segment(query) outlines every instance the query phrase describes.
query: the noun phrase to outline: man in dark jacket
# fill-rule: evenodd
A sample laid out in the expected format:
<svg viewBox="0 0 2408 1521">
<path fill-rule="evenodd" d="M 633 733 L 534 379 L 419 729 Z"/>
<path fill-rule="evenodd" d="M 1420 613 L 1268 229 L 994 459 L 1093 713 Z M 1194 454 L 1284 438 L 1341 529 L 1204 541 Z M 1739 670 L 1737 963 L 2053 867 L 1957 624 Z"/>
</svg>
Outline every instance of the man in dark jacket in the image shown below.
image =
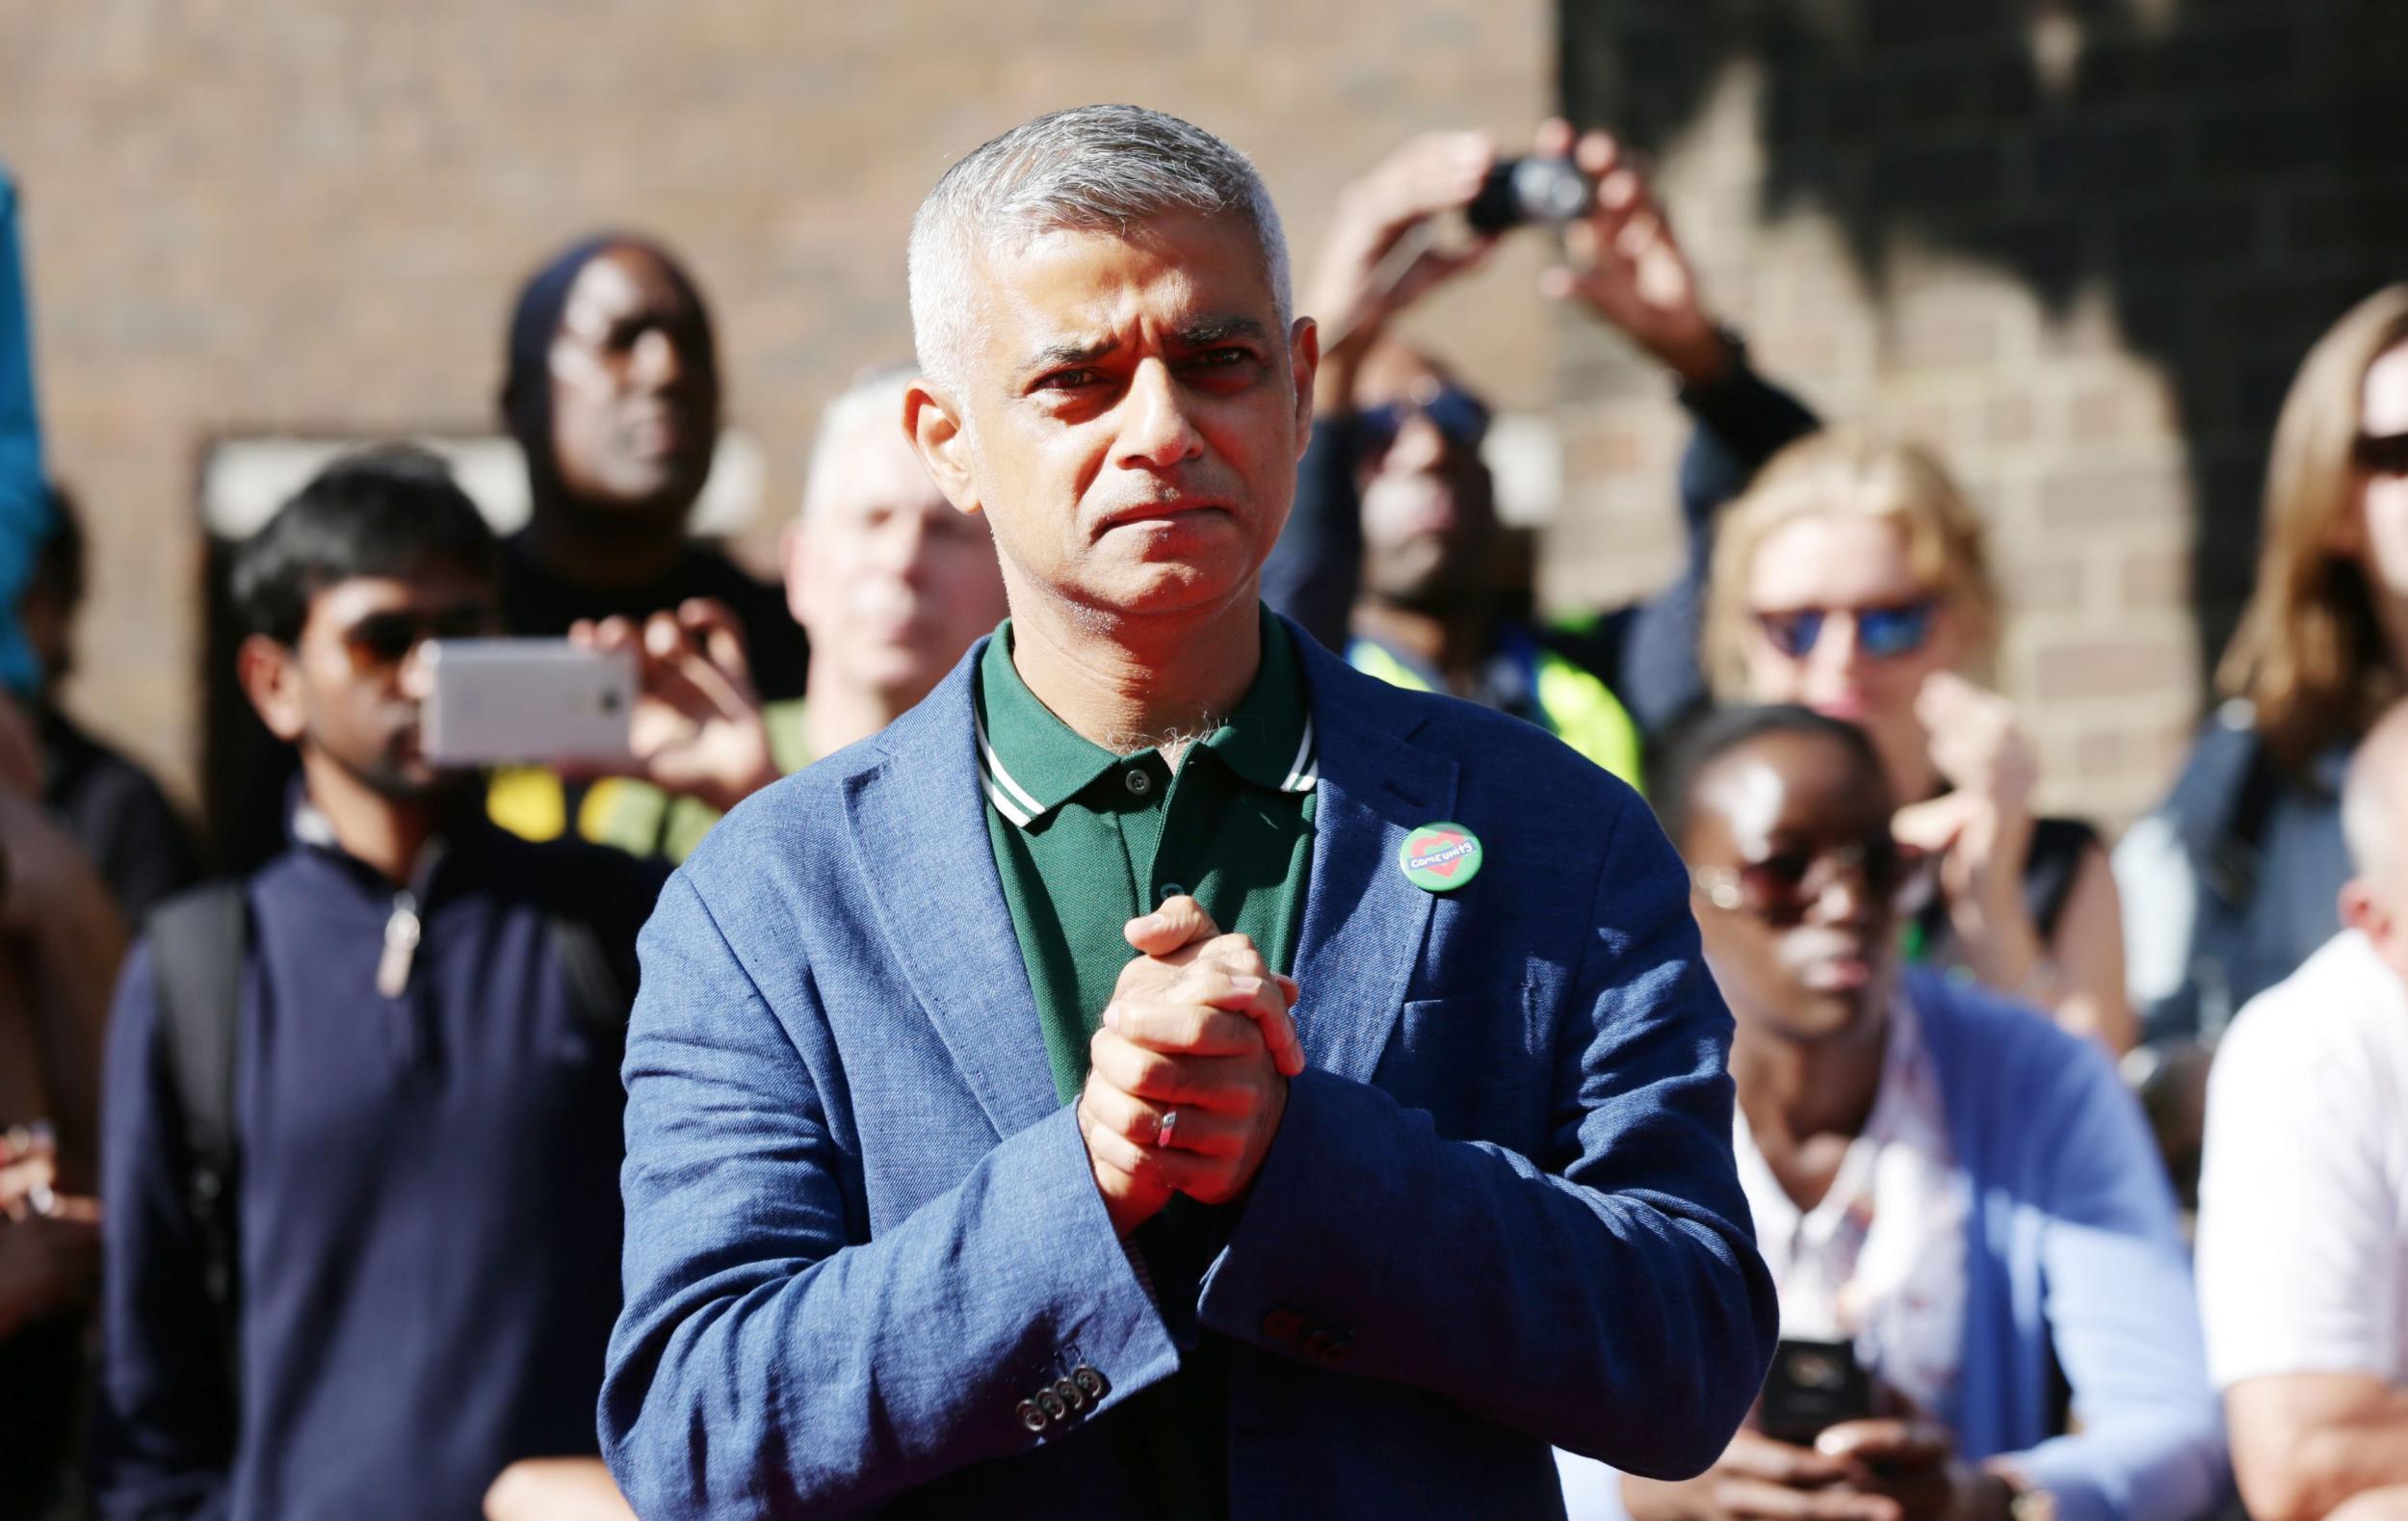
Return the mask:
<svg viewBox="0 0 2408 1521">
<path fill-rule="evenodd" d="M 635 977 L 626 953 L 659 885 L 658 867 L 585 843 L 527 844 L 484 821 L 477 776 L 436 769 L 420 751 L 419 712 L 430 681 L 424 641 L 498 629 L 497 545 L 475 509 L 432 458 L 401 451 L 338 460 L 242 550 L 233 584 L 249 634 L 239 651 L 242 686 L 270 730 L 300 749 L 302 780 L 290 848 L 241 885 L 234 906 L 240 971 L 218 985 L 166 953 L 169 905 L 127 963 L 114 1012 L 106 1078 L 103 1389 L 94 1457 L 99 1508 L 110 1516 L 473 1518 L 502 1470 L 520 1459 L 591 1455 L 604 1346 L 618 1303 L 619 1030 Z M 216 1028 L 237 1187 L 194 1188 L 205 1092 L 187 1079 L 193 1031 Z"/>
</svg>

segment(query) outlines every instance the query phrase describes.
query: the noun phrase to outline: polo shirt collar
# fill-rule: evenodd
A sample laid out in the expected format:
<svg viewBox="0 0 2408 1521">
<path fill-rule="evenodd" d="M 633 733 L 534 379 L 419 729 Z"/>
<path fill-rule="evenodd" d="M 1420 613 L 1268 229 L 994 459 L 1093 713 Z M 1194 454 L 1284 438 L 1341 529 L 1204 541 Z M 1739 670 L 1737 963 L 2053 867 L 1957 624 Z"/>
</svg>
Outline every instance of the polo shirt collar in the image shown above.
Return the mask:
<svg viewBox="0 0 2408 1521">
<path fill-rule="evenodd" d="M 989 642 L 979 666 L 976 716 L 982 788 L 998 812 L 1025 828 L 1064 803 L 1100 775 L 1128 760 L 1083 737 L 1053 714 L 1025 685 L 1011 660 L 1011 623 L 1008 617 Z M 1285 624 L 1263 611 L 1263 660 L 1257 675 L 1238 709 L 1200 745 L 1237 776 L 1267 791 L 1310 793 L 1318 782 L 1318 752 L 1313 721 L 1293 640 Z"/>
</svg>

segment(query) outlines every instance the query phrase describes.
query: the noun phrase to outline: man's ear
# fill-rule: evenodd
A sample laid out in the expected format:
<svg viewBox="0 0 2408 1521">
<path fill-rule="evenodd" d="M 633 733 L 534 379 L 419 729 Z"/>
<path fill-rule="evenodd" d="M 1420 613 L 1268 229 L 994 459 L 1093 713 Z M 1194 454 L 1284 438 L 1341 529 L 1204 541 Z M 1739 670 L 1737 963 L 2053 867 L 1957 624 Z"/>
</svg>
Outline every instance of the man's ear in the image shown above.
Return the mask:
<svg viewBox="0 0 2408 1521">
<path fill-rule="evenodd" d="M 906 434 L 941 492 L 957 511 L 977 515 L 984 507 L 974 477 L 966 419 L 954 398 L 924 376 L 914 380 L 904 396 L 903 423 Z"/>
<path fill-rule="evenodd" d="M 1321 356 L 1317 323 L 1310 317 L 1297 317 L 1291 328 L 1291 365 L 1296 393 L 1297 443 L 1297 458 L 1299 462 L 1309 443 L 1315 382 Z"/>
<path fill-rule="evenodd" d="M 798 516 L 788 522 L 782 533 L 780 542 L 780 558 L 787 608 L 795 622 L 807 628 L 811 620 L 811 608 L 805 574 L 809 553 L 808 532 L 801 517 Z"/>
<path fill-rule="evenodd" d="M 305 729 L 305 710 L 301 697 L 297 650 L 264 635 L 253 635 L 246 638 L 238 648 L 236 665 L 239 683 L 263 722 L 278 739 L 290 744 L 298 744 Z"/>
<path fill-rule="evenodd" d="M 2379 948 L 2384 947 L 2395 931 L 2395 919 L 2378 889 L 2367 878 L 2355 877 L 2345 882 L 2340 892 L 2338 902 L 2340 918 L 2343 927 L 2363 933 Z"/>
</svg>

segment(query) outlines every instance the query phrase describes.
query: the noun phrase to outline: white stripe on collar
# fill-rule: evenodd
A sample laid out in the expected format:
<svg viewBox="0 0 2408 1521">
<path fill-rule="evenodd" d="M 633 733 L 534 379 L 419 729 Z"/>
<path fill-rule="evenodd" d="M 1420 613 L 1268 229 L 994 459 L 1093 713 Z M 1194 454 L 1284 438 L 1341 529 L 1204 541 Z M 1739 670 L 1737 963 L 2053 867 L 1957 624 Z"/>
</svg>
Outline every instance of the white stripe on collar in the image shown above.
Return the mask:
<svg viewBox="0 0 2408 1521">
<path fill-rule="evenodd" d="M 985 772 L 990 781 L 990 796 L 999 788 L 1019 805 L 1018 811 L 998 801 L 999 809 L 1024 827 L 1035 814 L 1044 811 L 1041 803 L 1008 774 L 991 744 L 982 717 L 974 713 L 974 724 Z"/>
<path fill-rule="evenodd" d="M 1287 776 L 1280 785 L 1281 791 L 1298 793 L 1312 791 L 1318 780 L 1318 756 L 1316 752 L 1316 729 L 1309 712 L 1306 717 L 1299 747 Z"/>
</svg>

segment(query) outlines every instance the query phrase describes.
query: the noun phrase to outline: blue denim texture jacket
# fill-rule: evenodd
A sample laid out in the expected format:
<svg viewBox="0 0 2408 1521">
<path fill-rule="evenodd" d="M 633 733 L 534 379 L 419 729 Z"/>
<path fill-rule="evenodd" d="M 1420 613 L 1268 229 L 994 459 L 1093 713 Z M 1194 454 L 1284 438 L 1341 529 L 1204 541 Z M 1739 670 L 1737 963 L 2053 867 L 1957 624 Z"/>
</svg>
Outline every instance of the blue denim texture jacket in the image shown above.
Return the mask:
<svg viewBox="0 0 2408 1521">
<path fill-rule="evenodd" d="M 1653 1475 L 1693 1474 L 1718 1454 L 1756 1395 L 1777 1319 L 1730 1153 L 1729 1017 L 1702 964 L 1683 868 L 1636 795 L 1538 729 L 1453 699 L 1390 689 L 1299 639 L 1322 751 L 1321 800 L 1296 970 L 1308 1059 L 1248 1199 L 1191 1304 L 1162 1305 L 1106 1218 L 1070 1108 L 1059 1103 L 988 843 L 976 763 L 970 683 L 982 642 L 921 706 L 881 734 L 758 795 L 725 820 L 672 879 L 640 943 L 644 973 L 628 1046 L 625 1296 L 599 1408 L 604 1453 L 638 1511 L 653 1521 L 710 1516 L 1133 1516 L 1150 1513 L 1154 1492 L 1098 1433 L 1128 1397 L 1176 1371 L 1182 1333 L 1226 1339 L 1230 1513 L 1243 1516 L 1553 1515 L 1562 1508 L 1550 1443 Z M 1466 825 L 1486 847 L 1478 879 L 1443 896 L 1410 884 L 1398 866 L 1406 834 L 1435 820 Z M 1023 1405 L 1066 1386 L 1080 1393 L 1033 1429 Z"/>
</svg>

